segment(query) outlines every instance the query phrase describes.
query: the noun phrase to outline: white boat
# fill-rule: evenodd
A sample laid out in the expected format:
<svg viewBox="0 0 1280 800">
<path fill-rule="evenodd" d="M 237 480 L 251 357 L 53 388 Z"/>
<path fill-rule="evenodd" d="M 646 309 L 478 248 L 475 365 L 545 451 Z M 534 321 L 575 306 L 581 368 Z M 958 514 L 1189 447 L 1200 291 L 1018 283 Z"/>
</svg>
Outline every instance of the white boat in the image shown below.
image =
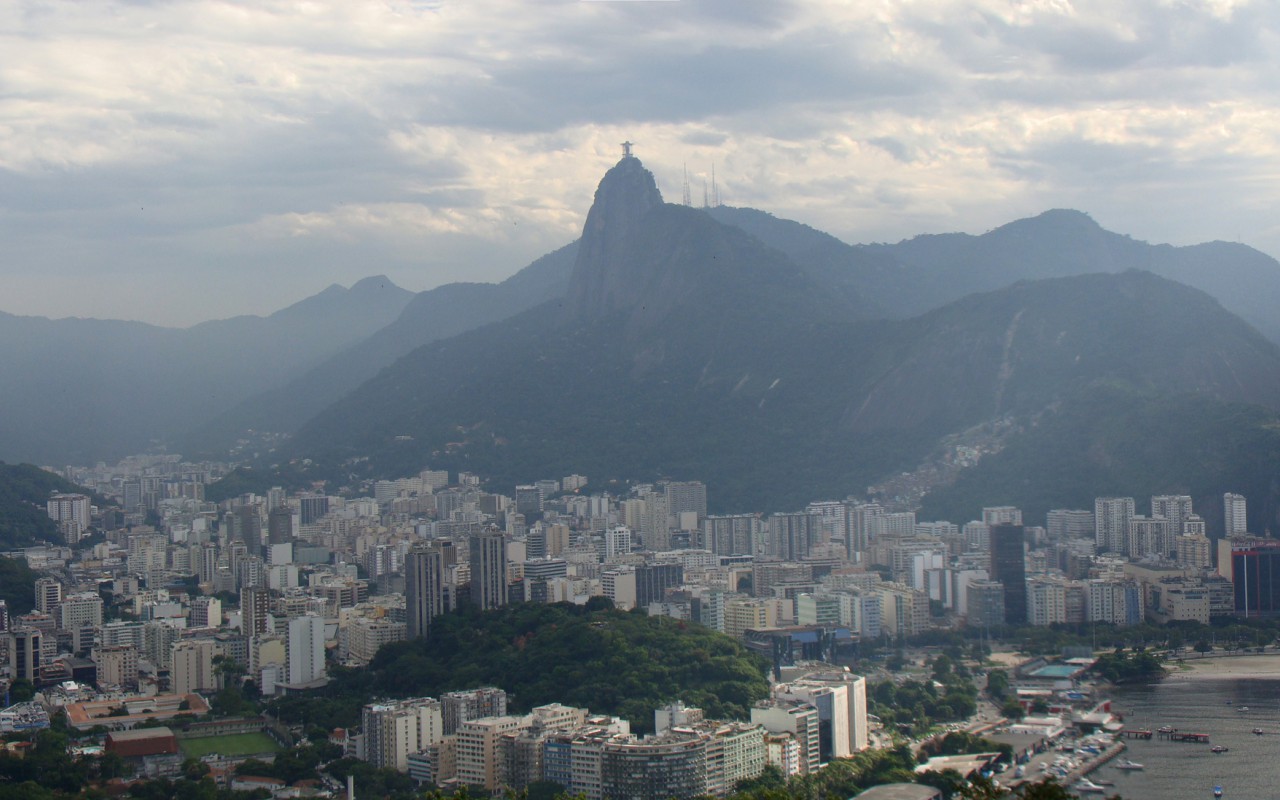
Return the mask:
<svg viewBox="0 0 1280 800">
<path fill-rule="evenodd" d="M 1247 712 L 1249 711 L 1249 707 L 1247 706 L 1242 706 L 1237 709 L 1240 712 Z"/>
<path fill-rule="evenodd" d="M 1115 765 L 1116 769 L 1131 771 L 1143 770 L 1145 765 L 1125 759 Z"/>
<path fill-rule="evenodd" d="M 1080 793 L 1095 794 L 1100 794 L 1105 793 L 1106 788 L 1086 778 L 1082 778 L 1072 785 L 1072 789 Z"/>
</svg>

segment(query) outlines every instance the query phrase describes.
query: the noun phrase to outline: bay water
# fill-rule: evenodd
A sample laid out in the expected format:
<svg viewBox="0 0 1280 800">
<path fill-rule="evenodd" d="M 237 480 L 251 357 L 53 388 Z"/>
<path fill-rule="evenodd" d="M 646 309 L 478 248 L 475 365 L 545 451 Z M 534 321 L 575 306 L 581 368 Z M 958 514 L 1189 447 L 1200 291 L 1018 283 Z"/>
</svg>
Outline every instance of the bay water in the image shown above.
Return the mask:
<svg viewBox="0 0 1280 800">
<path fill-rule="evenodd" d="M 1126 800 L 1210 800 L 1214 786 L 1222 786 L 1224 800 L 1280 800 L 1280 679 L 1182 678 L 1175 674 L 1159 683 L 1121 687 L 1112 691 L 1113 711 L 1123 717 L 1126 728 L 1156 730 L 1167 725 L 1181 731 L 1210 734 L 1211 744 L 1178 743 L 1158 740 L 1129 740 L 1127 753 L 1092 774 L 1094 781 L 1112 781 L 1106 796 L 1117 794 Z M 1143 771 L 1122 771 L 1113 766 L 1125 757 L 1146 767 Z M 1218 754 L 1210 751 L 1213 745 L 1227 746 L 1228 752 Z M 1263 729 L 1263 735 L 1254 735 L 1253 729 Z"/>
</svg>

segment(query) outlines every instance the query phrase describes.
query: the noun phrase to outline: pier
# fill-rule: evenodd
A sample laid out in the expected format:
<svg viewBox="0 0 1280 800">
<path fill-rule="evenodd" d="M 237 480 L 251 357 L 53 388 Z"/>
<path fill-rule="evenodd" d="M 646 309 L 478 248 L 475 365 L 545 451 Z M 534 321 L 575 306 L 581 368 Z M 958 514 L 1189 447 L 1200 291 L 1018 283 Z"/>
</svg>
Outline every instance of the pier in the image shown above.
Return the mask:
<svg viewBox="0 0 1280 800">
<path fill-rule="evenodd" d="M 1118 732 L 1118 735 L 1126 739 L 1134 739 L 1151 740 L 1154 734 L 1152 730 L 1148 729 L 1130 730 L 1126 729 Z"/>
<path fill-rule="evenodd" d="M 1210 743 L 1210 735 L 1206 733 L 1196 733 L 1175 730 L 1167 732 L 1158 732 L 1159 739 L 1175 742 L 1206 743 Z"/>
<path fill-rule="evenodd" d="M 1087 776 L 1125 751 L 1126 747 L 1123 742 L 1117 742 L 1099 754 L 1084 762 L 1066 776 L 1063 781 L 1064 785 L 1069 786 L 1078 780 Z"/>
</svg>

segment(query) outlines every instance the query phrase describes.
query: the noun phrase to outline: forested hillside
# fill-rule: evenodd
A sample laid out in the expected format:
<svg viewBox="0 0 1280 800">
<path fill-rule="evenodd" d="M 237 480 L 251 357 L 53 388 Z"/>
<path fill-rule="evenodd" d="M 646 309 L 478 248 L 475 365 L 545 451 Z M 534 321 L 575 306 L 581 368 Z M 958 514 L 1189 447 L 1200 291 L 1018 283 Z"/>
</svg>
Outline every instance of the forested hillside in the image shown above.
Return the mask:
<svg viewBox="0 0 1280 800">
<path fill-rule="evenodd" d="M 735 640 L 700 625 L 593 605 L 519 604 L 488 612 L 466 610 L 437 617 L 429 639 L 394 643 L 383 648 L 366 671 L 342 672 L 324 692 L 276 701 L 282 718 L 326 727 L 355 724 L 360 706 L 376 697 L 438 696 L 449 691 L 486 686 L 500 687 L 510 693 L 513 710 L 523 712 L 542 704 L 557 702 L 630 719 L 634 730 L 652 730 L 652 711 L 677 699 L 704 709 L 711 718 L 748 718 L 751 704 L 767 695 L 766 665 Z"/>
<path fill-rule="evenodd" d="M 49 495 L 55 492 L 83 492 L 81 488 L 56 475 L 29 464 L 10 465 L 0 461 L 0 550 L 12 549 L 60 539 L 57 526 L 47 515 L 46 504 Z"/>
</svg>

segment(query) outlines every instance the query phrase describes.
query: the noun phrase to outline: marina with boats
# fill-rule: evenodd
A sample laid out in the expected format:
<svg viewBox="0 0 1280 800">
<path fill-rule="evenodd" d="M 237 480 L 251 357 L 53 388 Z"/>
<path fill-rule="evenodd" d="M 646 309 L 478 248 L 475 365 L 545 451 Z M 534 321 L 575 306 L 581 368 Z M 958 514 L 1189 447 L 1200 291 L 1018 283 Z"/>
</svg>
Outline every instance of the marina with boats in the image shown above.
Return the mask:
<svg viewBox="0 0 1280 800">
<path fill-rule="evenodd" d="M 1015 684 L 1025 709 L 1034 703 L 1042 714 L 1013 723 L 1004 721 L 981 734 L 993 740 L 1017 745 L 1013 766 L 997 775 L 1002 785 L 1016 790 L 1019 785 L 1051 778 L 1081 797 L 1123 796 L 1126 800 L 1167 800 L 1172 797 L 1230 797 L 1280 800 L 1280 770 L 1273 775 L 1257 767 L 1275 762 L 1268 736 L 1280 733 L 1280 678 L 1159 680 L 1143 684 L 1097 685 L 1085 680 L 1041 688 Z M 1044 735 L 1030 744 L 1033 732 Z"/>
</svg>

